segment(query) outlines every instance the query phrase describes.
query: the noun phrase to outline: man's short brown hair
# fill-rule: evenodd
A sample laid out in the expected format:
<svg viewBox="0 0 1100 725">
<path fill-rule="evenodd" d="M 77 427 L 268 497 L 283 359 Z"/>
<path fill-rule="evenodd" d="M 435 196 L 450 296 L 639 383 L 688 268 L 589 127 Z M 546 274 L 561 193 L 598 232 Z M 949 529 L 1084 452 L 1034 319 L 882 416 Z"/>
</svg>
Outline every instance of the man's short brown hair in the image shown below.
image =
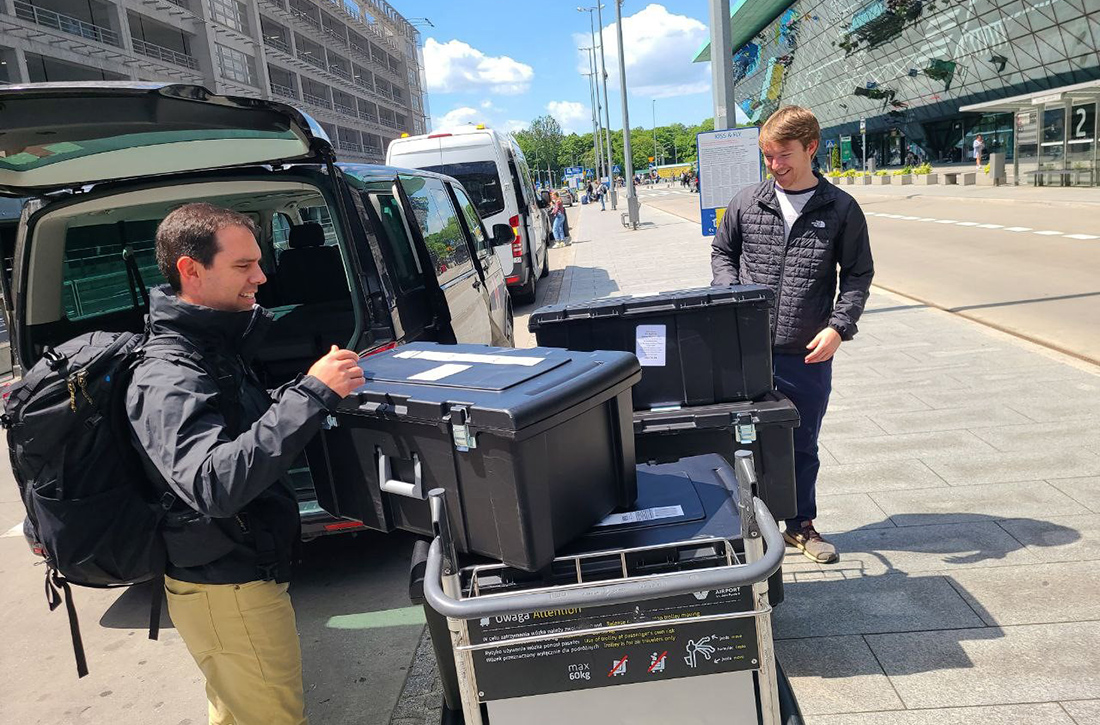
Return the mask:
<svg viewBox="0 0 1100 725">
<path fill-rule="evenodd" d="M 215 235 L 224 228 L 235 226 L 244 227 L 257 237 L 257 226 L 251 218 L 241 213 L 206 203 L 190 203 L 176 209 L 167 215 L 158 226 L 156 233 L 156 259 L 160 271 L 176 293 L 180 292 L 180 276 L 176 266 L 179 259 L 185 256 L 192 258 L 208 269 L 219 249 Z"/>
<path fill-rule="evenodd" d="M 816 141 L 820 143 L 820 128 L 819 123 L 814 114 L 808 109 L 798 106 L 786 106 L 779 109 L 768 118 L 761 129 L 759 141 L 761 147 L 769 143 L 784 142 L 794 140 L 800 141 L 804 148 L 808 148 L 811 142 Z"/>
</svg>

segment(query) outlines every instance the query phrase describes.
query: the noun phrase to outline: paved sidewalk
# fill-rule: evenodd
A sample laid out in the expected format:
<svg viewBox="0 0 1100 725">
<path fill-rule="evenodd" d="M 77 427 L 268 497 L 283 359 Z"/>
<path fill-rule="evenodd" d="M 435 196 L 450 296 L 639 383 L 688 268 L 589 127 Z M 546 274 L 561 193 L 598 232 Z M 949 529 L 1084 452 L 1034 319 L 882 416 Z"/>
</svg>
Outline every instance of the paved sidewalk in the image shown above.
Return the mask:
<svg viewBox="0 0 1100 725">
<path fill-rule="evenodd" d="M 818 523 L 843 552 L 839 565 L 820 566 L 792 553 L 786 560 L 787 601 L 776 611 L 778 650 L 809 723 L 816 725 L 982 723 L 1100 724 L 1100 513 L 1100 369 L 945 312 L 875 289 L 856 341 L 842 346 L 835 366 L 834 393 L 823 431 Z M 709 283 L 709 239 L 700 237 L 697 225 L 646 205 L 641 209 L 645 227 L 635 233 L 622 229 L 617 213 L 575 207 L 575 256 L 561 283 L 561 302 L 699 286 Z"/>
</svg>

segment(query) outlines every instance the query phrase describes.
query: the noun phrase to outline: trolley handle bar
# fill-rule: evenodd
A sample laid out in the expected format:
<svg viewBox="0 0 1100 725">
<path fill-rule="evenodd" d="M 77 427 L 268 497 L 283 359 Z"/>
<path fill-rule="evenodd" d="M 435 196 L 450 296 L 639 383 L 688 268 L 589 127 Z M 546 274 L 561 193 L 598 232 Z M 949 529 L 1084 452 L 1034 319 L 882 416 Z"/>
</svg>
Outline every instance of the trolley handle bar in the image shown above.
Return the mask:
<svg viewBox="0 0 1100 725">
<path fill-rule="evenodd" d="M 784 554 L 784 541 L 775 520 L 764 503 L 754 496 L 753 503 L 759 527 L 766 546 L 765 555 L 756 562 L 716 568 L 655 575 L 634 581 L 594 584 L 590 587 L 560 591 L 520 592 L 485 596 L 471 599 L 455 599 L 445 594 L 441 584 L 443 553 L 439 538 L 434 539 L 429 549 L 424 580 L 424 596 L 429 605 L 437 612 L 451 619 L 469 620 L 517 614 L 547 609 L 620 604 L 711 590 L 751 585 L 767 579 L 780 567 Z"/>
</svg>

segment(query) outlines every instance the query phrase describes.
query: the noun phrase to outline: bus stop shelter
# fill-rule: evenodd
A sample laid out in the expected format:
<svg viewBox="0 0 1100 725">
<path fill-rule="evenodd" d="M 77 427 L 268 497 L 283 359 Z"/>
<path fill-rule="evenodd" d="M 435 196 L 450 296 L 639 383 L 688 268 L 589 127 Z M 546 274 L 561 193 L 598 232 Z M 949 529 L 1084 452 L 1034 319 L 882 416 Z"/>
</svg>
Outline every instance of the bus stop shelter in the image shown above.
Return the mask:
<svg viewBox="0 0 1100 725">
<path fill-rule="evenodd" d="M 1014 149 L 1013 170 L 1016 185 L 1023 178 L 1034 184 L 1085 185 L 1100 185 L 1100 171 L 1098 167 L 1097 108 L 1100 101 L 1100 79 L 1087 82 L 964 106 L 958 110 L 963 113 L 1012 113 L 1014 117 L 1013 145 Z"/>
</svg>

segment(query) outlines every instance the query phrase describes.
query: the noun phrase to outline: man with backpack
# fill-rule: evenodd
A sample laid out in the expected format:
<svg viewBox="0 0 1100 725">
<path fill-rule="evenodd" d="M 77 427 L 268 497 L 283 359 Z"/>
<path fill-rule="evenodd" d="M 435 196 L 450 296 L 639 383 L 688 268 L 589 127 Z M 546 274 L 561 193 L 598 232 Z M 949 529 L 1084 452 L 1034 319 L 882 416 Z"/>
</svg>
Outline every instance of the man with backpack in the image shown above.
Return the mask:
<svg viewBox="0 0 1100 725">
<path fill-rule="evenodd" d="M 168 556 L 165 585 L 171 619 L 205 677 L 211 724 L 297 725 L 305 722 L 300 647 L 288 586 L 293 548 L 300 534 L 296 495 L 285 474 L 340 400 L 364 382 L 356 353 L 335 346 L 302 376 L 275 391 L 267 392 L 248 366 L 272 317 L 254 302 L 257 288 L 265 282 L 254 222 L 246 215 L 197 202 L 176 209 L 161 222 L 156 233 L 157 263 L 169 285 L 152 290 L 149 309 L 149 339 L 174 338 L 182 355 L 148 355 L 135 368 L 125 399 L 134 441 L 146 471 L 171 506 L 162 532 Z"/>
</svg>

